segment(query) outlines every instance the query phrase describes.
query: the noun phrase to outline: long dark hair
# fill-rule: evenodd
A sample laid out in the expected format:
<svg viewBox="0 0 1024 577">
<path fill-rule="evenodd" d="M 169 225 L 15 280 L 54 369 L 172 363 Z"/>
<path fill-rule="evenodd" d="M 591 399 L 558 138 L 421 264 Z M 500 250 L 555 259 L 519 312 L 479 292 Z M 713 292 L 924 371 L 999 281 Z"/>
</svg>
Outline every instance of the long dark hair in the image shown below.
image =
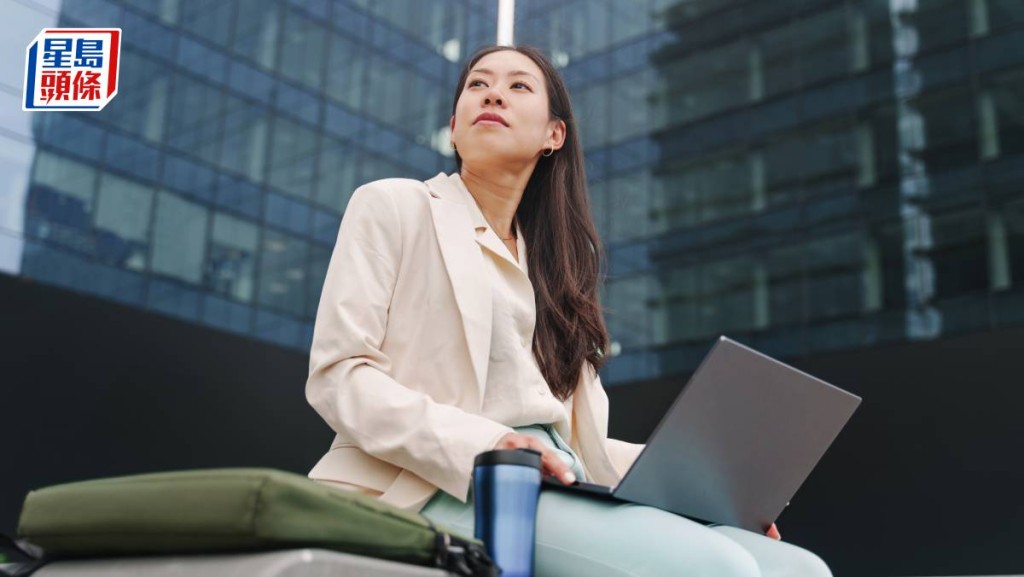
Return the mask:
<svg viewBox="0 0 1024 577">
<path fill-rule="evenodd" d="M 526 237 L 529 273 L 535 292 L 537 314 L 533 350 L 541 371 L 554 395 L 564 401 L 574 392 L 585 361 L 590 363 L 596 372 L 604 363 L 608 344 L 608 335 L 598 297 L 598 286 L 603 274 L 603 251 L 592 216 L 587 190 L 582 149 L 568 93 L 563 80 L 550 62 L 538 49 L 530 47 L 490 46 L 476 51 L 462 70 L 453 101 L 453 115 L 470 70 L 484 56 L 502 50 L 513 50 L 530 58 L 545 75 L 551 117 L 562 120 L 567 125 L 564 146 L 549 157 L 541 156 L 528 182 L 515 216 Z M 461 172 L 462 160 L 456 151 L 456 163 Z"/>
</svg>

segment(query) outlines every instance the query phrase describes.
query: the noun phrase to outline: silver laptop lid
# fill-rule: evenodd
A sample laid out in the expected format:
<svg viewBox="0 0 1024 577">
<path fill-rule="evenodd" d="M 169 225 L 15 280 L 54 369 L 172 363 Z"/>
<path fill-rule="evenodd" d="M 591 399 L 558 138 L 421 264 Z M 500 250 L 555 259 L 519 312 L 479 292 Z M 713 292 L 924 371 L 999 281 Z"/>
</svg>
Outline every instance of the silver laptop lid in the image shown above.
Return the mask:
<svg viewBox="0 0 1024 577">
<path fill-rule="evenodd" d="M 618 498 L 656 507 L 701 520 L 735 526 L 761 532 L 774 522 L 860 403 L 860 398 L 722 336 L 706 357 L 654 431 L 646 447 L 613 494 Z"/>
</svg>

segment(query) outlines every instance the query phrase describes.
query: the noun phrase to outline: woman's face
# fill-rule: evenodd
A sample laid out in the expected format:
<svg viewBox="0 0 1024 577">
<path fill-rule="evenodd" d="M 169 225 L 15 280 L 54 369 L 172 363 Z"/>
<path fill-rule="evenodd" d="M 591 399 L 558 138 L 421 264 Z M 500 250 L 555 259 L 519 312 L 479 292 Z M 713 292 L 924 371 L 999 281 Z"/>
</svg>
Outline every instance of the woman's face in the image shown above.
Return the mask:
<svg viewBox="0 0 1024 577">
<path fill-rule="evenodd" d="M 542 71 L 529 57 L 512 50 L 502 50 L 484 56 L 472 66 L 457 102 L 454 115 L 451 119 L 452 140 L 464 162 L 489 161 L 534 162 L 542 152 L 551 147 L 560 148 L 564 140 L 565 126 L 562 121 L 550 117 L 547 91 Z"/>
</svg>

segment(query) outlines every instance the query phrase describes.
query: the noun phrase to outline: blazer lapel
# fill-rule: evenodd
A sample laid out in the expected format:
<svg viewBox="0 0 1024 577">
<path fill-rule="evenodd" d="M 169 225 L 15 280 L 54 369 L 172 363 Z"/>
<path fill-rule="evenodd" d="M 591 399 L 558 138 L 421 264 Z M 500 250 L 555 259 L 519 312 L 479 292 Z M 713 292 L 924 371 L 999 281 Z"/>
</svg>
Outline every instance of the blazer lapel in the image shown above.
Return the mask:
<svg viewBox="0 0 1024 577">
<path fill-rule="evenodd" d="M 480 209 L 467 191 L 462 191 L 459 186 L 462 197 L 466 197 L 465 204 L 476 232 L 476 242 L 507 262 L 512 265 L 518 268 L 522 268 L 520 264 L 514 260 L 512 253 L 504 244 L 490 226 Z M 521 232 L 517 226 L 517 236 L 521 238 Z M 485 229 L 482 233 L 479 229 L 481 228 Z"/>
<path fill-rule="evenodd" d="M 477 235 L 476 242 L 485 247 L 496 255 L 515 267 L 520 267 L 520 264 L 515 261 L 510 251 L 502 242 L 492 230 L 488 229 L 485 233 Z"/>
<path fill-rule="evenodd" d="M 434 225 L 440 248 L 461 316 L 472 364 L 476 375 L 480 403 L 482 403 L 486 381 L 492 330 L 492 297 L 490 285 L 487 281 L 485 263 L 477 241 L 473 223 L 463 197 L 466 193 L 450 180 L 458 177 L 441 174 L 425 182 L 431 192 L 430 206 Z"/>
</svg>

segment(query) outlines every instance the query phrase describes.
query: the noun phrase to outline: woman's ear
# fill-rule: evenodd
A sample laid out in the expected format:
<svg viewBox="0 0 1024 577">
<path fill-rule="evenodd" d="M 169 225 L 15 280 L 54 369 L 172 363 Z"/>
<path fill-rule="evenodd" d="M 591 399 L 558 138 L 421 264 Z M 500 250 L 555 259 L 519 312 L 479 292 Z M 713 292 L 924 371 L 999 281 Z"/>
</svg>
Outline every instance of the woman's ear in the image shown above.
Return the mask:
<svg viewBox="0 0 1024 577">
<path fill-rule="evenodd" d="M 558 119 L 551 122 L 549 137 L 545 145 L 545 149 L 550 148 L 557 150 L 561 149 L 564 144 L 567 130 L 565 122 L 560 119 Z"/>
</svg>

